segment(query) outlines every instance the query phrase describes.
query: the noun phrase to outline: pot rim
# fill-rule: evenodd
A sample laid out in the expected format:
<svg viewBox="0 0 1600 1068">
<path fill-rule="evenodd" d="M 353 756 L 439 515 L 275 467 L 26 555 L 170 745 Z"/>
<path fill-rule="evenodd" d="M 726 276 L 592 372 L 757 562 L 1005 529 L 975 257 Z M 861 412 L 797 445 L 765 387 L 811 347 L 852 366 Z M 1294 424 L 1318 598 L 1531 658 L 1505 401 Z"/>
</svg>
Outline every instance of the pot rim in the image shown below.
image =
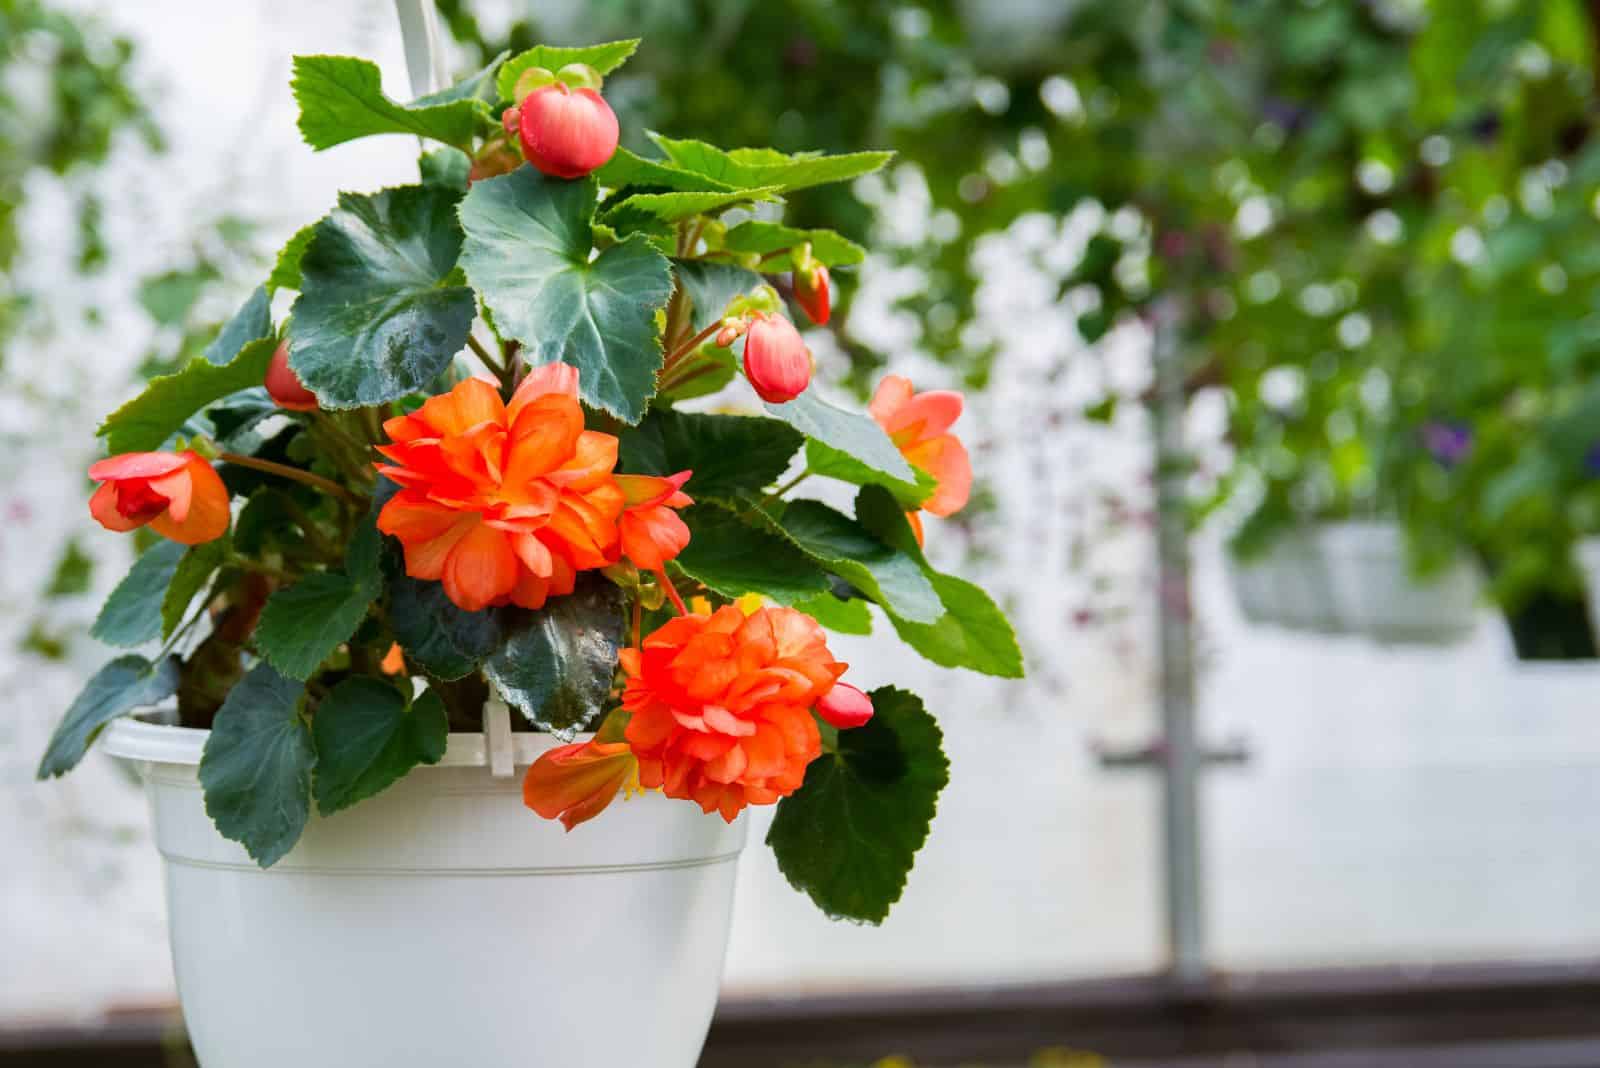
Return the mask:
<svg viewBox="0 0 1600 1068">
<path fill-rule="evenodd" d="M 123 717 L 111 722 L 102 733 L 99 746 L 106 754 L 126 760 L 198 767 L 210 730 L 153 722 L 145 717 Z M 448 736 L 446 752 L 438 763 L 427 767 L 489 767 L 489 748 L 484 734 L 451 732 Z M 568 743 L 548 733 L 516 732 L 511 737 L 515 766 L 529 766 L 543 753 Z M 580 732 L 572 738 L 573 743 L 593 738 L 593 732 Z"/>
</svg>

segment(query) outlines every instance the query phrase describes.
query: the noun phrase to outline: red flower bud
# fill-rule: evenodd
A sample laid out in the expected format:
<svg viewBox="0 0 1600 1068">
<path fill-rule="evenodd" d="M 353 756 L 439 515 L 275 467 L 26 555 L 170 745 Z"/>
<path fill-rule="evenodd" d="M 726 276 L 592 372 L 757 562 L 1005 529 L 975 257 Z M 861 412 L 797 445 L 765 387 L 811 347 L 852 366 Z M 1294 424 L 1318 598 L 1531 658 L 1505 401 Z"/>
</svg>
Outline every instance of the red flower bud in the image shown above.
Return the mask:
<svg viewBox="0 0 1600 1068">
<path fill-rule="evenodd" d="M 617 149 L 620 129 L 615 114 L 599 93 L 592 89 L 574 89 L 558 81 L 537 90 L 524 99 L 520 106 L 519 132 L 524 156 L 544 174 L 568 179 L 583 177 L 608 161 Z"/>
<path fill-rule="evenodd" d="M 798 397 L 808 387 L 813 371 L 813 357 L 793 324 L 781 315 L 756 314 L 747 329 L 743 363 L 746 376 L 761 398 L 769 403 L 785 403 Z"/>
<path fill-rule="evenodd" d="M 817 264 L 809 271 L 795 271 L 794 276 L 794 289 L 796 299 L 813 323 L 824 326 L 830 319 L 830 275 L 825 265 Z"/>
<path fill-rule="evenodd" d="M 510 105 L 502 113 L 502 126 L 507 136 L 513 139 L 520 139 L 520 107 L 516 105 Z"/>
<path fill-rule="evenodd" d="M 715 336 L 715 344 L 719 347 L 727 348 L 733 344 L 740 334 L 738 328 L 732 325 L 727 325 Z"/>
<path fill-rule="evenodd" d="M 274 352 L 265 375 L 264 384 L 269 394 L 277 405 L 286 409 L 298 411 L 309 411 L 318 409 L 317 396 L 305 387 L 288 363 L 287 342 L 282 342 Z"/>
<path fill-rule="evenodd" d="M 859 689 L 843 682 L 835 682 L 832 688 L 817 702 L 816 711 L 823 720 L 837 729 L 843 730 L 863 726 L 872 718 L 874 711 L 871 698 Z"/>
</svg>

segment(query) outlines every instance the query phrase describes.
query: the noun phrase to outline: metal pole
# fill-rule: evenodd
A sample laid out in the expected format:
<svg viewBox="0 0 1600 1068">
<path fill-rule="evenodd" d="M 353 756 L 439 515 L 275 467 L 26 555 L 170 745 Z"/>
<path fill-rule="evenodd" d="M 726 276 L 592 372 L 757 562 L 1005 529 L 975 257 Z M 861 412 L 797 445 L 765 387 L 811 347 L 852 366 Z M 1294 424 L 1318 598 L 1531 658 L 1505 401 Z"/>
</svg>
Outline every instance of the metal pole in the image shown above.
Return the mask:
<svg viewBox="0 0 1600 1068">
<path fill-rule="evenodd" d="M 448 83 L 448 77 L 442 68 L 443 58 L 439 43 L 439 35 L 436 11 L 432 0 L 394 0 L 400 23 L 409 77 L 413 96 L 420 97 L 435 91 Z"/>
<path fill-rule="evenodd" d="M 1199 784 L 1205 760 L 1197 734 L 1193 629 L 1185 484 L 1190 467 L 1184 440 L 1186 376 L 1180 340 L 1181 312 L 1177 299 L 1169 296 L 1157 302 L 1153 315 L 1155 396 L 1151 410 L 1156 448 L 1156 485 L 1160 671 L 1163 730 L 1163 832 L 1166 916 L 1172 976 L 1181 985 L 1199 984 L 1207 978 L 1208 964 L 1204 926 Z"/>
</svg>

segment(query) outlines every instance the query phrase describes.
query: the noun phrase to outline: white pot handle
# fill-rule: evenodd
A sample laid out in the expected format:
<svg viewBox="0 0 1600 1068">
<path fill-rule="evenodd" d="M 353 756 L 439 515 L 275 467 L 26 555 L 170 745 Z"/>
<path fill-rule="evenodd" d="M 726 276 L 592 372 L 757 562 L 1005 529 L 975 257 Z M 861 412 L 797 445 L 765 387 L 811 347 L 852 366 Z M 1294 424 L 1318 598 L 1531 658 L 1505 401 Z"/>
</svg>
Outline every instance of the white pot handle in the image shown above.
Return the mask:
<svg viewBox="0 0 1600 1068">
<path fill-rule="evenodd" d="M 509 709 L 505 701 L 496 694 L 491 694 L 484 707 L 485 752 L 491 775 L 496 778 L 511 778 L 514 773 L 514 751 Z"/>
</svg>

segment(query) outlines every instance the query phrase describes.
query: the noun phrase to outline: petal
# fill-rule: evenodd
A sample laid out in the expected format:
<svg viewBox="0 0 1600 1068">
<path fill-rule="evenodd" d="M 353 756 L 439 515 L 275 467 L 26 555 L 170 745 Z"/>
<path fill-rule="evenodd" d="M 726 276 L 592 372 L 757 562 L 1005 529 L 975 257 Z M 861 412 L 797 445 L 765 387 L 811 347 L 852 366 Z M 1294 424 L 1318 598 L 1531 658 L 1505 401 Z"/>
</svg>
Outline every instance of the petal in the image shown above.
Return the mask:
<svg viewBox="0 0 1600 1068">
<path fill-rule="evenodd" d="M 144 525 L 149 521 L 125 517 L 117 507 L 118 488 L 116 482 L 108 481 L 99 486 L 91 497 L 89 503 L 89 509 L 92 517 L 107 529 L 117 532 L 128 532 Z"/>
<path fill-rule="evenodd" d="M 618 474 L 613 478 L 622 492 L 626 507 L 630 509 L 653 507 L 664 503 L 676 494 L 691 476 L 691 471 L 684 471 L 672 476 L 659 476 Z"/>
<path fill-rule="evenodd" d="M 560 395 L 576 400 L 579 395 L 579 374 L 577 368 L 564 363 L 556 362 L 535 367 L 527 373 L 516 390 L 507 408 L 507 420 L 514 423 L 524 406 L 546 395 Z"/>
<path fill-rule="evenodd" d="M 948 516 L 960 510 L 967 504 L 970 497 L 973 476 L 969 457 L 963 444 L 954 435 L 944 435 L 906 450 L 905 456 L 910 463 L 926 471 L 936 479 L 937 485 L 934 493 L 923 505 L 924 509 L 937 516 Z"/>
<path fill-rule="evenodd" d="M 115 480 L 136 478 L 145 479 L 169 474 L 184 467 L 190 454 L 147 452 L 121 454 L 97 462 L 89 467 L 88 474 L 90 478 L 99 481 Z"/>
<path fill-rule="evenodd" d="M 505 407 L 495 387 L 482 379 L 470 378 L 457 384 L 450 392 L 432 397 L 411 416 L 434 430 L 440 437 L 461 434 L 484 422 L 505 423 Z"/>
<path fill-rule="evenodd" d="M 229 491 L 212 465 L 196 454 L 188 453 L 186 474 L 187 490 L 187 508 L 182 516 L 178 515 L 176 497 L 168 511 L 152 520 L 151 528 L 169 539 L 184 544 L 193 545 L 211 541 L 221 536 L 228 528 L 231 518 Z"/>
<path fill-rule="evenodd" d="M 619 439 L 613 435 L 597 431 L 585 431 L 579 436 L 572 456 L 548 476 L 551 482 L 577 492 L 588 492 L 611 480 L 619 456 Z"/>
<path fill-rule="evenodd" d="M 441 577 L 447 596 L 459 607 L 466 611 L 479 611 L 510 594 L 516 583 L 518 570 L 517 559 L 510 546 L 510 539 L 505 533 L 477 521 L 478 517 L 471 516 L 472 524 L 449 552 Z"/>
<path fill-rule="evenodd" d="M 625 512 L 619 521 L 619 533 L 623 552 L 638 568 L 649 571 L 658 571 L 679 554 L 690 541 L 690 529 L 674 510 L 664 507 L 656 507 L 640 511 Z"/>
<path fill-rule="evenodd" d="M 542 579 L 548 579 L 553 573 L 554 563 L 550 550 L 535 534 L 523 533 L 512 536 L 511 545 L 518 558 L 531 574 Z"/>
<path fill-rule="evenodd" d="M 913 395 L 913 387 L 909 380 L 899 375 L 887 375 L 879 382 L 869 407 L 869 412 L 880 425 L 885 426 Z"/>
<path fill-rule="evenodd" d="M 583 430 L 583 413 L 576 402 L 564 396 L 554 395 L 540 398 L 523 408 L 512 423 L 507 449 L 507 459 L 504 483 L 507 489 L 514 490 L 533 479 L 548 475 L 572 458 Z"/>
<path fill-rule="evenodd" d="M 894 414 L 889 431 L 891 436 L 908 435 L 910 441 L 923 441 L 945 434 L 961 415 L 964 403 L 963 394 L 947 390 L 934 390 L 916 394 Z"/>
</svg>

